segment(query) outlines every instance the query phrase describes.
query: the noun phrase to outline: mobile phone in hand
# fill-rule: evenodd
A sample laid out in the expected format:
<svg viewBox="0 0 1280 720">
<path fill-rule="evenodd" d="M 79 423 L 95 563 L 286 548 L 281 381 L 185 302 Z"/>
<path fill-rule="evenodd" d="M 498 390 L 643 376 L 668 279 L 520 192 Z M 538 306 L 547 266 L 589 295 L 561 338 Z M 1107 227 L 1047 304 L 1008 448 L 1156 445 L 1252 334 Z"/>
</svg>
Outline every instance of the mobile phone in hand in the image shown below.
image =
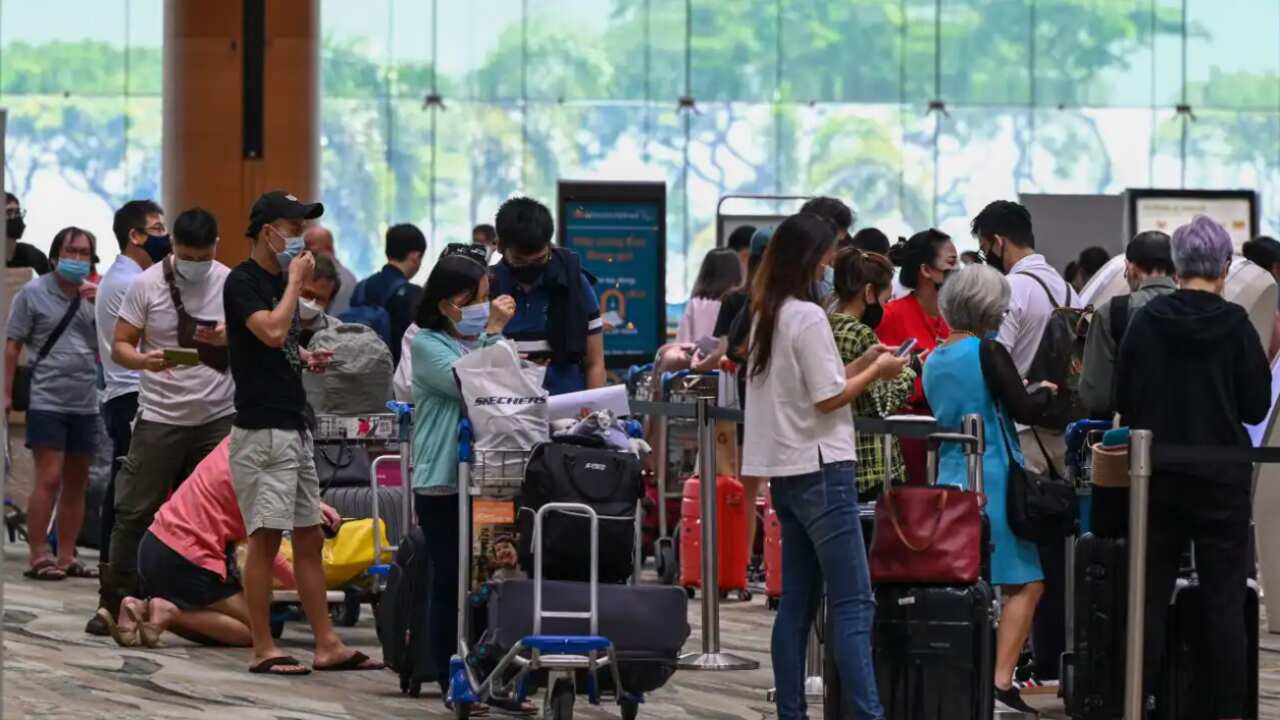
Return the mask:
<svg viewBox="0 0 1280 720">
<path fill-rule="evenodd" d="M 895 352 L 895 356 L 900 358 L 908 355 L 915 349 L 918 344 L 916 338 L 910 338 L 900 345 Z"/>
</svg>

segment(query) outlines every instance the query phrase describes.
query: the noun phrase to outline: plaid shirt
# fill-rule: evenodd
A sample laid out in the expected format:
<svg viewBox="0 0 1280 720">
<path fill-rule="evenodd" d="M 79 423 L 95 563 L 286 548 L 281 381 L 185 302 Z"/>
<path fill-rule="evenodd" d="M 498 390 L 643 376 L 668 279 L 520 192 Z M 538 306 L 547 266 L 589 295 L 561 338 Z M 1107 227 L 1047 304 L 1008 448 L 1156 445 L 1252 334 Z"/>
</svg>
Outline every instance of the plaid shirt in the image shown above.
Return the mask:
<svg viewBox="0 0 1280 720">
<path fill-rule="evenodd" d="M 894 380 L 876 380 L 852 403 L 852 412 L 855 416 L 874 417 L 887 417 L 905 405 L 914 390 L 915 372 L 908 367 Z M 834 312 L 829 318 L 838 350 L 844 363 L 853 362 L 879 341 L 872 329 L 853 316 Z M 882 436 L 855 431 L 856 450 L 858 459 L 856 481 L 860 495 L 865 495 L 883 483 L 885 468 Z M 904 464 L 896 437 L 892 442 L 892 477 L 904 478 Z"/>
</svg>

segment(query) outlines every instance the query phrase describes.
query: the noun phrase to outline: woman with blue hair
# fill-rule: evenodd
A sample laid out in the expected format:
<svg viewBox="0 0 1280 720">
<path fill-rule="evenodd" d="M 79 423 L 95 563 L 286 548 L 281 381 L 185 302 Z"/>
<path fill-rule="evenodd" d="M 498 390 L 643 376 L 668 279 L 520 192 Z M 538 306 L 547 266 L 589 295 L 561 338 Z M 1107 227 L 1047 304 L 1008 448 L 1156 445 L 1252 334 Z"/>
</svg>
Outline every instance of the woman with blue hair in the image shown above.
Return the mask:
<svg viewBox="0 0 1280 720">
<path fill-rule="evenodd" d="M 1120 347 L 1116 380 L 1117 407 L 1126 425 L 1153 431 L 1157 444 L 1179 446 L 1208 445 L 1249 447 L 1251 443 L 1243 425 L 1260 423 L 1269 412 L 1271 375 L 1263 345 L 1245 310 L 1221 297 L 1233 254 L 1233 243 L 1224 228 L 1206 216 L 1198 216 L 1174 232 L 1170 243 L 1180 289 L 1150 301 L 1133 317 Z M 1203 589 L 1200 627 L 1214 629 L 1205 633 L 1206 655 L 1200 667 L 1211 676 L 1205 686 L 1213 690 L 1211 718 L 1246 718 L 1246 585 L 1249 572 L 1252 464 L 1205 462 L 1191 463 L 1155 462 L 1151 488 L 1146 606 L 1146 682 L 1149 694 L 1161 669 L 1165 642 L 1165 619 L 1181 559 L 1189 541 L 1194 541 L 1196 565 Z"/>
</svg>

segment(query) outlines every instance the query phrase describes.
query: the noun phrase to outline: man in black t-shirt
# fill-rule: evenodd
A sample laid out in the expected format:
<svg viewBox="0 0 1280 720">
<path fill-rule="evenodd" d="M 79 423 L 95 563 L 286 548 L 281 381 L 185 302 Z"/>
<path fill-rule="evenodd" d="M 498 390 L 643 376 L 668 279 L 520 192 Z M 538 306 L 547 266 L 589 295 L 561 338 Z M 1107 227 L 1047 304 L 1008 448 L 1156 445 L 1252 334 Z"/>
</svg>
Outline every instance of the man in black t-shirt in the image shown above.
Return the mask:
<svg viewBox="0 0 1280 720">
<path fill-rule="evenodd" d="M 18 198 L 11 193 L 6 192 L 6 229 L 7 245 L 6 266 L 10 268 L 30 267 L 39 275 L 50 273 L 50 263 L 44 253 L 34 246 L 26 243 L 19 242 L 25 232 L 25 211 L 21 208 Z"/>
<path fill-rule="evenodd" d="M 225 282 L 224 299 L 230 367 L 235 383 L 236 417 L 230 438 L 230 463 L 233 482 L 249 540 L 243 582 L 253 640 L 251 672 L 280 675 L 306 674 L 311 670 L 277 648 L 270 633 L 269 614 L 272 585 L 272 566 L 284 531 L 292 530 L 294 565 L 300 599 L 316 638 L 314 666 L 317 670 L 380 669 L 382 664 L 346 647 L 334 631 L 329 617 L 321 555 L 323 540 L 319 484 L 314 463 L 312 439 L 306 419 L 306 401 L 301 372 L 323 372 L 332 360 L 332 352 L 310 352 L 300 347 L 299 294 L 314 269 L 314 258 L 304 249 L 304 221 L 318 218 L 324 211 L 319 203 L 305 204 L 281 190 L 263 194 L 252 208 L 247 236 L 251 239 L 251 257 L 232 270 Z"/>
</svg>

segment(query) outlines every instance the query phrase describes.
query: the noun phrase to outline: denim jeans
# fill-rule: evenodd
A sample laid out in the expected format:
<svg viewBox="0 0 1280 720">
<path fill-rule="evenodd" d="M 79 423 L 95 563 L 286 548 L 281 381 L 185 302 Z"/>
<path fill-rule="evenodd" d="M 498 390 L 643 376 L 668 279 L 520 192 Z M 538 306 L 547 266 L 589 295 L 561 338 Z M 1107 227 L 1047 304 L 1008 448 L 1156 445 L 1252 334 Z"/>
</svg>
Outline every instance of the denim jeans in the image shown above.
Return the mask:
<svg viewBox="0 0 1280 720">
<path fill-rule="evenodd" d="M 859 518 L 853 462 L 826 463 L 818 473 L 771 479 L 772 502 L 781 523 L 783 567 L 782 595 L 772 634 L 772 653 L 779 720 L 805 720 L 807 716 L 804 687 L 807 642 L 824 586 L 833 627 L 827 628 L 826 641 L 833 645 L 836 663 L 846 691 L 845 700 L 860 720 L 876 720 L 884 716 L 878 696 L 871 653 L 871 632 L 875 609 Z"/>
</svg>

